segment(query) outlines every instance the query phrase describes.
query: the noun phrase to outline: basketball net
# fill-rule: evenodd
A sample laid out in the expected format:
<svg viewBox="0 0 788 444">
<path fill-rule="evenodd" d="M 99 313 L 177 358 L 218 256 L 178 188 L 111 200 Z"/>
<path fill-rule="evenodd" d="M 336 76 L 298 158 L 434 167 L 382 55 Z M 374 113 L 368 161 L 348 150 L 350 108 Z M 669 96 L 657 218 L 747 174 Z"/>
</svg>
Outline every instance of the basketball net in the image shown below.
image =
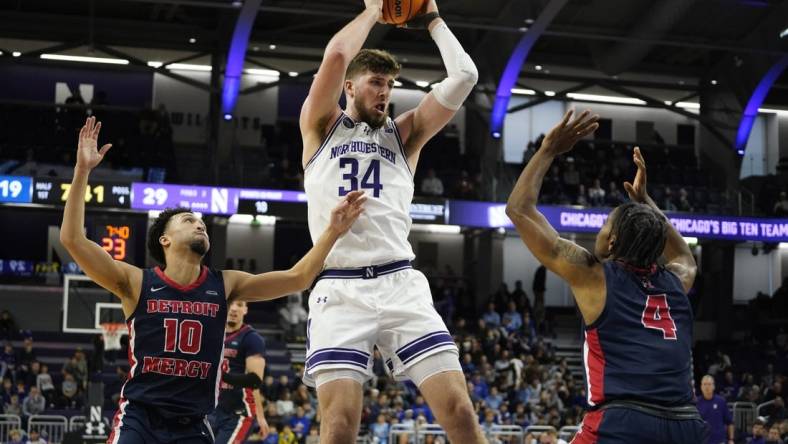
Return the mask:
<svg viewBox="0 0 788 444">
<path fill-rule="evenodd" d="M 104 350 L 121 350 L 121 337 L 128 334 L 128 330 L 125 323 L 102 323 L 101 326 L 104 343 Z"/>
</svg>

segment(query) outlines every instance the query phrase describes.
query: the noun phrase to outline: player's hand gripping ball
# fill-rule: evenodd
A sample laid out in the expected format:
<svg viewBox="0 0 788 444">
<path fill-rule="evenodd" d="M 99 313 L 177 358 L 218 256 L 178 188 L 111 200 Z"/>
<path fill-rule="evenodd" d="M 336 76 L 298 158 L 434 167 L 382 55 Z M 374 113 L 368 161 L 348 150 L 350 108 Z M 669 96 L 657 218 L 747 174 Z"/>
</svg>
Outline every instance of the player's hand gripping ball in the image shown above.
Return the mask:
<svg viewBox="0 0 788 444">
<path fill-rule="evenodd" d="M 423 10 L 428 0 L 384 0 L 382 8 L 382 18 L 384 22 L 394 25 L 403 25 L 414 17 L 424 12 Z"/>
</svg>

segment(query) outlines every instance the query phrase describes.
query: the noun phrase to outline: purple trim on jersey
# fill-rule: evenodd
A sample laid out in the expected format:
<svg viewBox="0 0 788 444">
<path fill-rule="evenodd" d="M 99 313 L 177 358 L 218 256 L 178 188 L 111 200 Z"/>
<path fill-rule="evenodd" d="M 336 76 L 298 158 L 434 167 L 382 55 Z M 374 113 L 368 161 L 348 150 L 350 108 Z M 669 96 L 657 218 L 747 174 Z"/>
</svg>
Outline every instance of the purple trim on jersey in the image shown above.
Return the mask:
<svg viewBox="0 0 788 444">
<path fill-rule="evenodd" d="M 366 369 L 369 361 L 369 354 L 363 351 L 345 348 L 324 348 L 313 353 L 306 359 L 307 370 L 310 370 L 319 365 L 328 364 L 337 364 L 339 363 L 355 365 Z"/>
<path fill-rule="evenodd" d="M 328 142 L 333 135 L 335 131 L 339 124 L 342 120 L 346 116 L 344 112 L 341 113 L 334 123 L 324 139 L 318 149 L 315 153 L 309 160 L 304 167 L 304 170 L 308 169 L 309 167 L 314 161 L 320 153 L 325 147 Z"/>
<path fill-rule="evenodd" d="M 173 288 L 182 292 L 186 292 L 194 289 L 200 286 L 206 279 L 208 275 L 208 267 L 203 265 L 199 277 L 193 282 L 185 286 L 179 284 L 171 279 L 165 274 L 161 268 L 157 266 L 154 270 L 157 275 L 168 285 Z"/>
<path fill-rule="evenodd" d="M 407 160 L 407 157 L 405 152 L 404 145 L 400 136 L 399 129 L 394 119 L 390 119 L 394 127 L 394 133 L 397 140 L 405 164 L 413 179 L 413 173 Z"/>
<path fill-rule="evenodd" d="M 447 345 L 454 345 L 454 340 L 448 332 L 444 331 L 437 331 L 421 337 L 407 344 L 398 350 L 396 353 L 402 363 L 406 364 L 410 361 L 436 348 Z"/>
</svg>

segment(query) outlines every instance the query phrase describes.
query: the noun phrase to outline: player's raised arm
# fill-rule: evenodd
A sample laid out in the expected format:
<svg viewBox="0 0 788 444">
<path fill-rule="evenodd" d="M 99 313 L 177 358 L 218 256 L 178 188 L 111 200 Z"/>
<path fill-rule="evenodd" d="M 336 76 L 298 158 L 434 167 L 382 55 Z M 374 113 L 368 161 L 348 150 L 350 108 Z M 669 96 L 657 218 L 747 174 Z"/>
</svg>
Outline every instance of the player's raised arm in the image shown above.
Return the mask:
<svg viewBox="0 0 788 444">
<path fill-rule="evenodd" d="M 84 231 L 85 195 L 89 174 L 101 161 L 112 145 L 107 143 L 98 150 L 97 141 L 102 124 L 96 121 L 95 117 L 89 117 L 80 131 L 76 164 L 64 211 L 60 234 L 60 241 L 87 276 L 101 286 L 123 299 L 127 297 L 136 298 L 139 289 L 132 290 L 130 283 L 136 279 L 137 287 L 141 281 L 141 270 L 127 263 L 115 260 L 97 244 L 87 238 Z"/>
<path fill-rule="evenodd" d="M 664 249 L 662 253 L 666 263 L 666 267 L 677 275 L 681 281 L 685 291 L 689 291 L 694 282 L 697 271 L 697 265 L 693 255 L 686 242 L 669 221 L 650 197 L 647 192 L 647 179 L 646 164 L 639 147 L 634 147 L 633 160 L 637 167 L 637 172 L 633 183 L 625 182 L 624 186 L 631 200 L 649 205 L 666 219 L 667 237 Z"/>
<path fill-rule="evenodd" d="M 507 202 L 506 214 L 511 219 L 525 244 L 534 255 L 546 268 L 562 277 L 575 289 L 592 283 L 587 270 L 598 263 L 593 254 L 571 241 L 561 238 L 537 208 L 538 197 L 542 182 L 554 159 L 559 155 L 570 151 L 577 141 L 596 130 L 598 116 L 591 116 L 587 110 L 576 118 L 571 120 L 573 111 L 568 111 L 561 122 L 548 133 L 540 148 L 528 163 L 519 178 Z"/>
<path fill-rule="evenodd" d="M 444 21 L 438 14 L 436 0 L 429 0 L 425 14 L 415 20 L 425 21 L 431 36 L 439 50 L 447 72 L 447 77 L 435 86 L 430 93 L 425 96 L 416 108 L 402 114 L 396 121 L 402 136 L 411 167 L 415 167 L 419 152 L 426 142 L 445 126 L 460 108 L 478 81 L 478 71 L 473 61 Z"/>
<path fill-rule="evenodd" d="M 362 191 L 354 191 L 347 194 L 343 200 L 332 210 L 330 223 L 319 239 L 304 257 L 289 270 L 275 271 L 254 275 L 248 273 L 232 270 L 224 272 L 230 288 L 228 295 L 229 300 L 235 300 L 251 302 L 268 300 L 273 299 L 308 288 L 323 268 L 325 260 L 335 243 L 352 225 L 364 210 L 363 205 L 366 199 Z"/>
<path fill-rule="evenodd" d="M 358 53 L 372 28 L 382 15 L 382 0 L 365 0 L 365 10 L 333 36 L 326 47 L 321 64 L 310 88 L 309 94 L 302 107 L 300 118 L 300 126 L 304 143 L 303 160 L 304 164 L 310 159 L 317 149 L 330 124 L 336 119 L 341 111 L 338 102 L 343 89 L 346 71 L 353 57 Z"/>
</svg>

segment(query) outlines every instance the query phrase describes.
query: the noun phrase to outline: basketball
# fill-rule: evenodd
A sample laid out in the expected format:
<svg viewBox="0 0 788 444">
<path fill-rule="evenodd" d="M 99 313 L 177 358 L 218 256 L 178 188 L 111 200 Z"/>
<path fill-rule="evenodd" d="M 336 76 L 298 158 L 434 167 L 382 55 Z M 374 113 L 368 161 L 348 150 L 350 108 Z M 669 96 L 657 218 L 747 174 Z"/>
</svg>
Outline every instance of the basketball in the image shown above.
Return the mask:
<svg viewBox="0 0 788 444">
<path fill-rule="evenodd" d="M 395 25 L 401 25 L 407 22 L 420 13 L 421 10 L 426 0 L 384 0 L 383 7 L 383 20 L 387 23 Z"/>
</svg>

